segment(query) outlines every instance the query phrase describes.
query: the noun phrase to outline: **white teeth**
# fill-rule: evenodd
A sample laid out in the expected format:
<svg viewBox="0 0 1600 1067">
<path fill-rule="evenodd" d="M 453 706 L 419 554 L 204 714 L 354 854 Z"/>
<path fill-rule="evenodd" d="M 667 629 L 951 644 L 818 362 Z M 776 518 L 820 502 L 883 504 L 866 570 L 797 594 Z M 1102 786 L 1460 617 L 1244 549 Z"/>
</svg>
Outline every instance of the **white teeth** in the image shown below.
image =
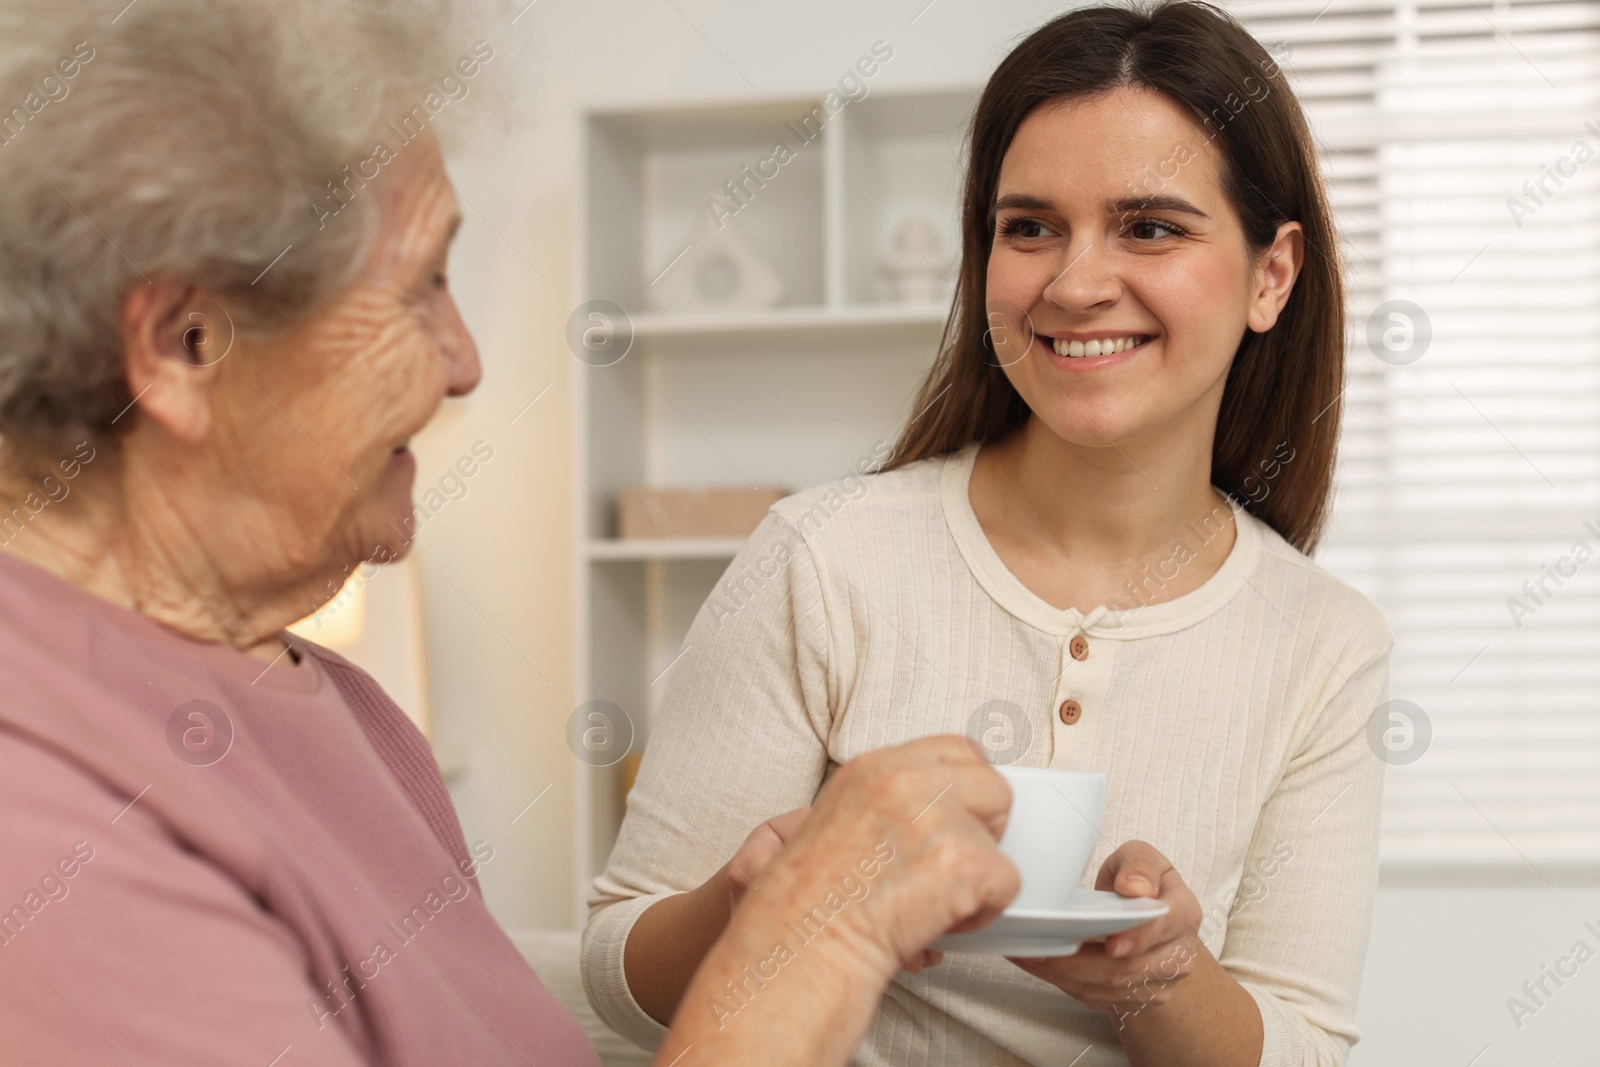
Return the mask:
<svg viewBox="0 0 1600 1067">
<path fill-rule="evenodd" d="M 1096 339 L 1085 342 L 1075 340 L 1053 339 L 1054 351 L 1059 355 L 1075 358 L 1113 354 L 1126 351 L 1134 347 L 1145 339 L 1145 335 L 1131 335 L 1115 338 Z"/>
</svg>

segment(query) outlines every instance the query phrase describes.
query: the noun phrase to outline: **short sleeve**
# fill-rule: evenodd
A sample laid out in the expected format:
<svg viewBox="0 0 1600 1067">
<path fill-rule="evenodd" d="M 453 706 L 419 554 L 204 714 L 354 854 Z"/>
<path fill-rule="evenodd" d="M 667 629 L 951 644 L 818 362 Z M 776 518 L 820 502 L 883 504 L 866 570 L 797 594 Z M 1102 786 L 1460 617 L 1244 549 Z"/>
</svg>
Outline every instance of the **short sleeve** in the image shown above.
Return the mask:
<svg viewBox="0 0 1600 1067">
<path fill-rule="evenodd" d="M 693 620 L 680 659 L 668 674 L 663 702 L 650 727 L 643 760 L 610 863 L 595 884 L 581 958 L 585 987 L 594 1009 L 619 1033 L 645 1048 L 656 1045 L 667 1030 L 641 1009 L 630 994 L 623 969 L 624 947 L 635 920 L 660 898 L 696 888 L 728 861 L 755 827 L 773 816 L 811 803 L 822 783 L 828 763 L 827 740 L 831 718 L 828 671 L 829 631 L 818 571 L 800 528 L 775 508 L 744 545 Z"/>
<path fill-rule="evenodd" d="M 1356 1001 L 1365 960 L 1378 874 L 1378 847 L 1385 765 L 1366 743 L 1366 722 L 1388 693 L 1389 643 L 1343 677 L 1296 747 L 1258 819 L 1219 962 L 1252 995 L 1260 1011 L 1265 1032 L 1260 1067 L 1311 1065 L 1341 1067 L 1358 1036 L 1355 1024 Z"/>
</svg>

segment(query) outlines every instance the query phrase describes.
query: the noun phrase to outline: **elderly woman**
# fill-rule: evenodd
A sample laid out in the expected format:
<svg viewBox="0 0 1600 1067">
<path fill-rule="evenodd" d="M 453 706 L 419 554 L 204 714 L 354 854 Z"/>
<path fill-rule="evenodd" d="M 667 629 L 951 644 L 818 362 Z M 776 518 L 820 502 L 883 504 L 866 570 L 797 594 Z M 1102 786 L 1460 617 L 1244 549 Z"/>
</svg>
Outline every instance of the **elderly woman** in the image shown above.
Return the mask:
<svg viewBox="0 0 1600 1067">
<path fill-rule="evenodd" d="M 467 844 L 427 744 L 367 674 L 283 628 L 326 598 L 353 565 L 404 553 L 415 462 L 406 445 L 448 397 L 469 393 L 481 377 L 478 355 L 447 288 L 445 258 L 460 217 L 430 120 L 494 57 L 438 4 L 141 0 L 108 23 L 104 5 L 7 2 L 0 10 L 0 99 L 9 107 L 0 159 L 0 516 L 0 1024 L 12 1062 L 293 1065 L 594 1064 L 594 1052 L 488 914 L 474 876 L 489 847 Z M 704 1005 L 771 951 L 782 927 L 875 855 L 873 890 L 785 966 L 774 995 L 752 998 L 733 1020 L 686 1008 L 659 1062 L 842 1064 L 891 977 L 949 927 L 986 922 L 1016 893 L 1016 870 L 995 850 L 1010 792 L 962 739 L 936 737 L 856 761 L 829 785 L 798 829 L 754 835 L 735 862 L 753 884 L 684 1000 Z"/>
</svg>

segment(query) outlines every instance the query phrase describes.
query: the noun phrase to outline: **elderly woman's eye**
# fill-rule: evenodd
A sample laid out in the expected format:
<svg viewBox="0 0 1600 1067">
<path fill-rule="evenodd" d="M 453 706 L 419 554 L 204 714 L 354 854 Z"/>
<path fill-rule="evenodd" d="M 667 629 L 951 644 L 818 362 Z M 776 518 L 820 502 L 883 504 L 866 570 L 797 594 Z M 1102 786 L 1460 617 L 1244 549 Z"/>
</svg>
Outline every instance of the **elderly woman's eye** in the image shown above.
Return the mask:
<svg viewBox="0 0 1600 1067">
<path fill-rule="evenodd" d="M 407 303 L 420 303 L 425 302 L 448 289 L 448 276 L 444 270 L 435 270 L 429 272 L 421 282 L 406 297 Z"/>
</svg>

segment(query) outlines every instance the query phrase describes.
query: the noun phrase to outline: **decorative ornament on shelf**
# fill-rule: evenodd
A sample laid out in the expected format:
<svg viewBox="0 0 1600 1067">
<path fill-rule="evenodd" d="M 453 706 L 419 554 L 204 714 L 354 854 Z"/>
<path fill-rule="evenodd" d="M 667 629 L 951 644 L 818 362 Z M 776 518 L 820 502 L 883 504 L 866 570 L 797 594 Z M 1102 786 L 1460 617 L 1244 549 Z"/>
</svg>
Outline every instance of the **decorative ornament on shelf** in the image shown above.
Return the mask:
<svg viewBox="0 0 1600 1067">
<path fill-rule="evenodd" d="M 785 294 L 784 281 L 728 225 L 721 228 L 703 216 L 686 252 L 647 288 L 660 310 L 672 312 L 763 309 L 776 306 Z"/>
<path fill-rule="evenodd" d="M 946 254 L 936 225 L 926 217 L 915 216 L 905 220 L 898 229 L 892 242 L 893 250 L 884 257 L 880 265 L 891 301 L 901 303 L 930 303 L 943 300 L 950 286 L 948 275 L 952 265 Z"/>
</svg>

